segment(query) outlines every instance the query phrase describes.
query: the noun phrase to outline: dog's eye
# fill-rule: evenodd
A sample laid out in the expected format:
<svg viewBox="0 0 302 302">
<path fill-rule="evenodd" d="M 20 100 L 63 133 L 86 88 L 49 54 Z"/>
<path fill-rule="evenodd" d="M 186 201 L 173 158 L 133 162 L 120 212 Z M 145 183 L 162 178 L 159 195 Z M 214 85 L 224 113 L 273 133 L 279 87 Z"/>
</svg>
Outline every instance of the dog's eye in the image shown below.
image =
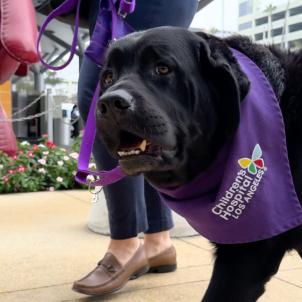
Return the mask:
<svg viewBox="0 0 302 302">
<path fill-rule="evenodd" d="M 107 84 L 111 83 L 113 80 L 113 73 L 111 72 L 107 72 L 104 77 L 104 83 Z"/>
<path fill-rule="evenodd" d="M 156 67 L 156 73 L 159 75 L 166 75 L 170 72 L 170 68 L 167 66 L 162 64 Z"/>
</svg>

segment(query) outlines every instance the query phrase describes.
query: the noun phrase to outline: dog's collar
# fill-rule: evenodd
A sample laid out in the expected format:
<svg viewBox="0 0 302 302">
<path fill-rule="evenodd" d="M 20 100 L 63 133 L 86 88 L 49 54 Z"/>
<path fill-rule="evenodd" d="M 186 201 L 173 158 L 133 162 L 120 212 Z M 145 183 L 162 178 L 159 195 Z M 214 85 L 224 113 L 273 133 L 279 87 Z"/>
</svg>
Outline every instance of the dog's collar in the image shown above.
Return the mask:
<svg viewBox="0 0 302 302">
<path fill-rule="evenodd" d="M 243 102 L 241 108 L 242 118 L 237 132 L 232 142 L 227 142 L 209 169 L 199 175 L 190 183 L 184 186 L 172 189 L 161 189 L 157 188 L 164 202 L 173 210 L 185 218 L 196 231 L 213 242 L 228 244 L 252 242 L 270 238 L 302 224 L 302 209 L 298 200 L 294 187 L 288 159 L 284 122 L 278 102 L 271 86 L 262 72 L 248 57 L 236 50 L 231 50 L 251 82 L 251 90 Z"/>
</svg>

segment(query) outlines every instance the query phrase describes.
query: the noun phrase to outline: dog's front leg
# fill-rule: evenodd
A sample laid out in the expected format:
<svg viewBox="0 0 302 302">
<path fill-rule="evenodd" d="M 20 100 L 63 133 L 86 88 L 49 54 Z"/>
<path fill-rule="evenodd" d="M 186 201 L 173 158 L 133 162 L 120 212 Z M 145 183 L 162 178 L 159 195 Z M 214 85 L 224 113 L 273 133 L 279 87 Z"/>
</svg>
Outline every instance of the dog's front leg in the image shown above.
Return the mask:
<svg viewBox="0 0 302 302">
<path fill-rule="evenodd" d="M 212 276 L 210 283 L 202 302 L 255 302 L 265 292 L 265 284 L 278 270 L 281 261 L 285 253 L 278 243 L 278 238 L 251 243 L 231 245 L 217 245 L 216 255 L 216 259 Z"/>
</svg>

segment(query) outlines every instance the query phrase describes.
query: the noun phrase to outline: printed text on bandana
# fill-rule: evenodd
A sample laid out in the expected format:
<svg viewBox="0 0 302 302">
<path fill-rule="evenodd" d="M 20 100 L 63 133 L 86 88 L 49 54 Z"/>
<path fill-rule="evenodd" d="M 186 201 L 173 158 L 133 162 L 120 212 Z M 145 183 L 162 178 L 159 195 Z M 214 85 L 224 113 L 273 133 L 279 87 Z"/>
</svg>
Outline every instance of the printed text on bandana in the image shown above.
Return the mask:
<svg viewBox="0 0 302 302">
<path fill-rule="evenodd" d="M 257 189 L 266 170 L 266 168 L 262 169 L 259 169 L 257 175 L 247 175 L 246 170 L 240 170 L 237 174 L 236 178 L 233 183 L 229 190 L 226 191 L 226 193 L 212 209 L 212 213 L 220 217 L 225 220 L 234 219 L 238 219 L 248 205 L 251 201 Z"/>
</svg>

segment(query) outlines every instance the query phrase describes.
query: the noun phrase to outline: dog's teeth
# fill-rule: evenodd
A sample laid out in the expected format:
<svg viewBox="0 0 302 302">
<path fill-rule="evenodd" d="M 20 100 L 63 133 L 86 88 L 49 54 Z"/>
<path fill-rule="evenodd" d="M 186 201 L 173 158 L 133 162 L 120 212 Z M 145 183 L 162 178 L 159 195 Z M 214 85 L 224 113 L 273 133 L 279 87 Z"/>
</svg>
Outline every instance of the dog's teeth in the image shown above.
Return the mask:
<svg viewBox="0 0 302 302">
<path fill-rule="evenodd" d="M 129 151 L 118 151 L 119 156 L 122 156 L 120 157 L 125 156 L 137 154 L 140 154 L 141 151 L 139 150 L 131 150 Z"/>
<path fill-rule="evenodd" d="M 140 146 L 141 151 L 144 152 L 146 148 L 146 140 L 143 140 Z"/>
</svg>

